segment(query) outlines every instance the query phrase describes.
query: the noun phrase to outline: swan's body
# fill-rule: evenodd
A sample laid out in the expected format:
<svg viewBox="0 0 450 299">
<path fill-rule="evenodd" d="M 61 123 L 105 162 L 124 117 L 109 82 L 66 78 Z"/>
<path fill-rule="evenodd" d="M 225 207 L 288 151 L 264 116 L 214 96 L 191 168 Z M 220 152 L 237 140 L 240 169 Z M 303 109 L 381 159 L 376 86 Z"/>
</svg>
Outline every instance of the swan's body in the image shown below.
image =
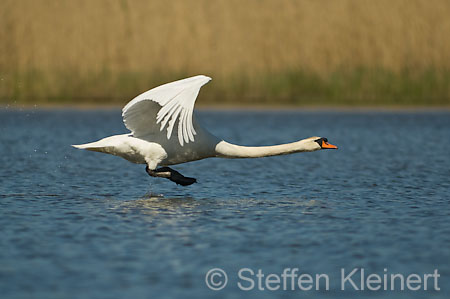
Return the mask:
<svg viewBox="0 0 450 299">
<path fill-rule="evenodd" d="M 326 138 L 313 137 L 287 144 L 271 146 L 250 147 L 235 145 L 219 139 L 200 126 L 193 115 L 194 104 L 200 89 L 203 85 L 209 82 L 211 78 L 201 75 L 158 86 L 136 97 L 124 107 L 122 115 L 125 125 L 132 133 L 108 137 L 95 142 L 73 146 L 77 148 L 106 153 L 119 156 L 131 162 L 141 164 L 147 164 L 147 171 L 151 176 L 164 177 L 183 185 L 188 185 L 194 183 L 195 179 L 187 178 L 167 167 L 157 169 L 158 166 L 169 166 L 211 157 L 234 158 L 253 158 L 319 150 L 326 148 L 338 148 L 328 143 Z M 178 129 L 174 130 L 176 124 Z"/>
</svg>

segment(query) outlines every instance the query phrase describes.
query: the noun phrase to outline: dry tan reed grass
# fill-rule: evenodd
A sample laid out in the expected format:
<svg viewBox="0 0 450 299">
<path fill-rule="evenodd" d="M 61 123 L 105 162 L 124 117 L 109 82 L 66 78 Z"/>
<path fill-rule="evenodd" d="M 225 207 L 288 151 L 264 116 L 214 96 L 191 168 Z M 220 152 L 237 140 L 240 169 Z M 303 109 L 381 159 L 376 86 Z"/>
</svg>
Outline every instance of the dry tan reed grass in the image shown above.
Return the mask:
<svg viewBox="0 0 450 299">
<path fill-rule="evenodd" d="M 108 81 L 108 76 L 116 78 L 115 83 L 123 74 L 145 74 L 157 83 L 159 74 L 165 80 L 172 74 L 192 75 L 202 73 L 213 76 L 217 81 L 230 82 L 245 76 L 249 81 L 260 80 L 261 75 L 291 72 L 311 73 L 320 78 L 327 78 L 336 71 L 362 69 L 379 69 L 398 74 L 405 70 L 419 74 L 428 71 L 445 72 L 450 69 L 450 0 L 298 0 L 191 0 L 114 1 L 100 0 L 55 1 L 45 0 L 1 0 L 0 5 L 0 75 L 4 82 L 0 84 L 0 97 L 29 96 L 32 90 L 41 97 L 64 94 L 63 89 L 85 89 L 85 96 L 101 97 L 110 95 L 95 87 L 107 88 L 109 86 L 87 83 L 90 78 Z M 40 77 L 41 87 L 29 83 L 35 75 Z M 138 84 L 143 89 L 144 81 Z"/>
</svg>

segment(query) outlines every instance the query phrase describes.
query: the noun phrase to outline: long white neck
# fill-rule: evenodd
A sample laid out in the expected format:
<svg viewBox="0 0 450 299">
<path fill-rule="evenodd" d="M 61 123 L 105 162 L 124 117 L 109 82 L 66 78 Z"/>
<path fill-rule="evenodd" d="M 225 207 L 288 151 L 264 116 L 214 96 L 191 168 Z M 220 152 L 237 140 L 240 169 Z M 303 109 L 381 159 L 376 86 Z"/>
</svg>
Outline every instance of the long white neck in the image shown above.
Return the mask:
<svg viewBox="0 0 450 299">
<path fill-rule="evenodd" d="M 288 154 L 300 152 L 305 152 L 314 151 L 320 149 L 320 146 L 311 143 L 311 138 L 306 139 L 295 142 L 285 144 L 269 146 L 242 146 L 229 143 L 225 141 L 222 141 L 217 144 L 215 149 L 217 157 L 228 158 L 255 158 Z"/>
</svg>

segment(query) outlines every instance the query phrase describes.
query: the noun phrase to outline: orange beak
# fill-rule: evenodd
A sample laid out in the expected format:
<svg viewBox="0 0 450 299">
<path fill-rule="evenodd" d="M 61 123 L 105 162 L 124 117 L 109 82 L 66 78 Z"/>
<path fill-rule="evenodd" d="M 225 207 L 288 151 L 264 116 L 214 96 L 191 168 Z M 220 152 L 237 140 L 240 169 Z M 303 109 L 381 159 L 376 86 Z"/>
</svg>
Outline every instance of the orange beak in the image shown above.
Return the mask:
<svg viewBox="0 0 450 299">
<path fill-rule="evenodd" d="M 338 149 L 338 147 L 327 142 L 323 141 L 321 146 L 323 150 L 324 149 Z"/>
</svg>

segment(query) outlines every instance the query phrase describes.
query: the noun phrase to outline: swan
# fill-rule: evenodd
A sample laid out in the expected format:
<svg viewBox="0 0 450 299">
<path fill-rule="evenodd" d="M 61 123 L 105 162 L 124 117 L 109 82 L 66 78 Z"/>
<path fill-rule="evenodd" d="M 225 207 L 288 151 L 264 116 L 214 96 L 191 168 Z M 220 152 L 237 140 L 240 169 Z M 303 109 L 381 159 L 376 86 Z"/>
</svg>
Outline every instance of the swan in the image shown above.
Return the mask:
<svg viewBox="0 0 450 299">
<path fill-rule="evenodd" d="M 122 110 L 123 123 L 132 133 L 110 136 L 94 142 L 72 146 L 76 148 L 116 155 L 136 164 L 146 164 L 146 171 L 150 176 L 165 178 L 183 186 L 191 185 L 196 182 L 196 178 L 186 177 L 167 166 L 213 157 L 228 158 L 254 158 L 288 154 L 300 152 L 310 152 L 323 149 L 338 149 L 335 145 L 329 144 L 327 138 L 319 137 L 312 137 L 290 143 L 271 146 L 242 146 L 229 143 L 215 136 L 198 124 L 193 114 L 195 102 L 201 87 L 209 82 L 211 78 L 203 75 L 199 75 L 169 83 L 156 87 L 135 97 Z"/>
</svg>

